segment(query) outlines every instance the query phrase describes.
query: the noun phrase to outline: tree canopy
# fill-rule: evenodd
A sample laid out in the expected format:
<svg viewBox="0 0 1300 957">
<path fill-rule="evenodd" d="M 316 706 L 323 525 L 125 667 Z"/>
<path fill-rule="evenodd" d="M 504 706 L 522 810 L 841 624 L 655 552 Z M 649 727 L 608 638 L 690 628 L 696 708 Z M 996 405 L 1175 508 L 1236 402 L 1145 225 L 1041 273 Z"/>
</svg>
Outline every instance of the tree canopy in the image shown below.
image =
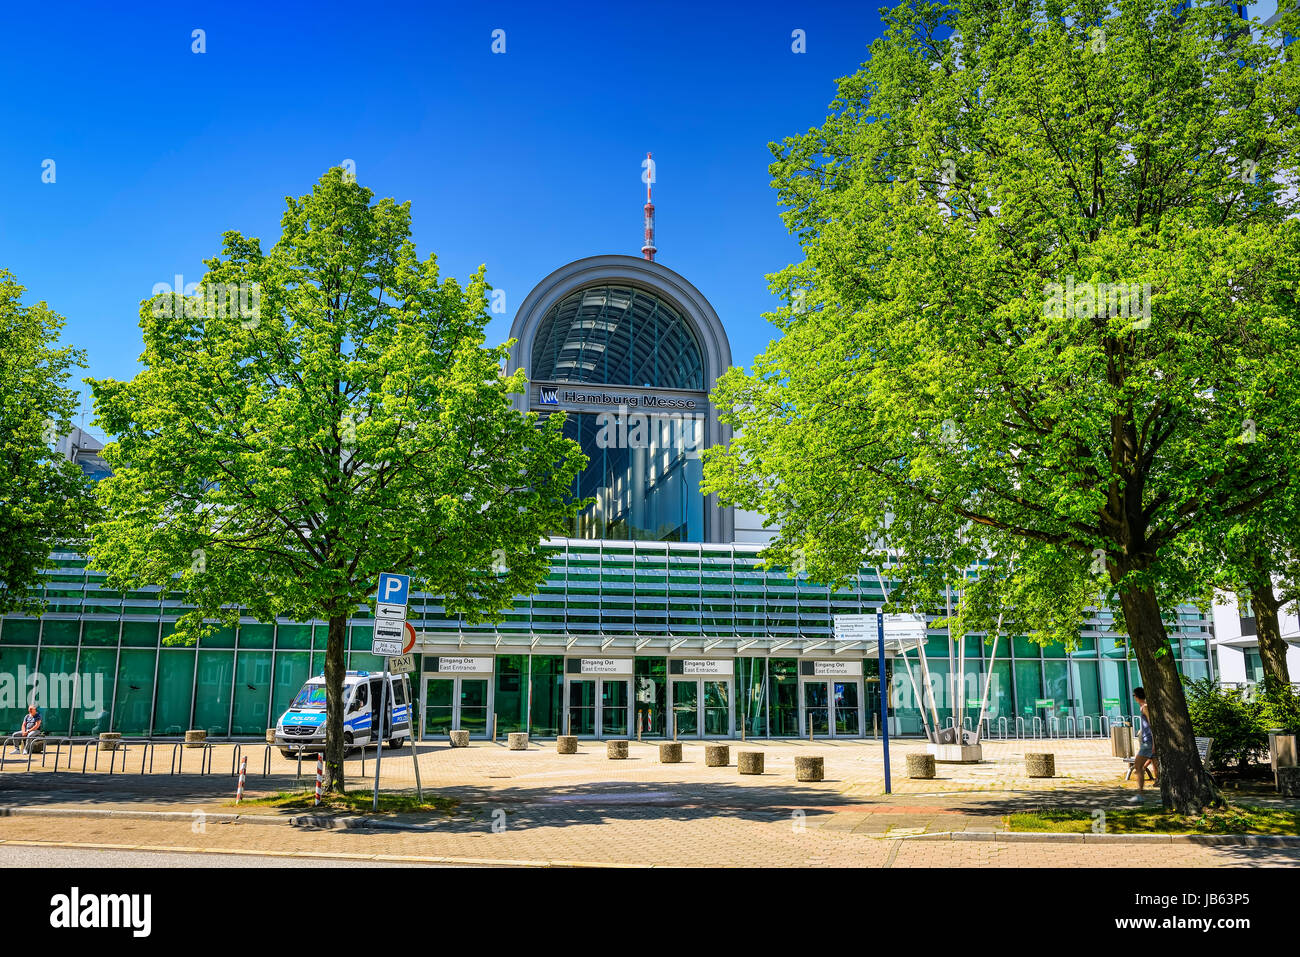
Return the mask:
<svg viewBox="0 0 1300 957">
<path fill-rule="evenodd" d="M 1010 3 L 919 3 L 896 6 L 860 71 L 842 80 L 825 125 L 774 145 L 774 187 L 805 258 L 771 278 L 791 304 L 771 316 L 782 333 L 748 370 L 724 374 L 714 394 L 736 436 L 727 448 L 706 451 L 705 489 L 782 523 L 773 556 L 801 548 L 810 575 L 838 581 L 888 554 L 913 556 L 900 566 L 903 592 L 922 588 L 926 567 L 985 561 L 993 598 L 1015 595 L 1025 627 L 1043 639 L 1068 636 L 1101 592 L 1128 632 L 1147 687 L 1166 801 L 1186 810 L 1215 799 L 1198 761 L 1161 608 L 1206 593 L 1215 568 L 1191 543 L 1287 493 L 1300 467 L 1300 316 L 1295 305 L 1300 253 L 1295 191 L 1300 155 L 1300 65 L 1282 54 L 1275 34 L 1251 35 L 1229 9 L 1161 0 L 1124 0 L 1117 4 L 1018 0 Z"/>
</svg>

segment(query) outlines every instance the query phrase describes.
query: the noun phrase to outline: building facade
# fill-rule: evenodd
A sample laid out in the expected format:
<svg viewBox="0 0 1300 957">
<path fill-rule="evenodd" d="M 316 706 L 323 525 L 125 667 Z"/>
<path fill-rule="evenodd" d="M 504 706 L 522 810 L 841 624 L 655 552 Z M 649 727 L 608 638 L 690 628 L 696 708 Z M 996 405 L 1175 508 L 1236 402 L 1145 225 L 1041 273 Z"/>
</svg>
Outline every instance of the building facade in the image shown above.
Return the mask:
<svg viewBox="0 0 1300 957">
<path fill-rule="evenodd" d="M 866 737 L 878 732 L 880 678 L 874 641 L 837 638 L 835 616 L 872 614 L 883 600 L 871 571 L 837 591 L 763 564 L 759 553 L 771 534 L 759 516 L 722 506 L 700 492 L 701 451 L 728 438 L 709 401 L 711 386 L 732 361 L 725 330 L 709 301 L 687 280 L 649 258 L 609 255 L 578 260 L 552 272 L 527 296 L 514 322 L 509 372 L 524 369 L 531 384 L 519 409 L 567 413 L 566 429 L 590 458 L 573 491 L 590 502 L 563 537 L 545 544 L 553 560 L 548 578 L 535 594 L 517 597 L 498 625 L 472 625 L 447 613 L 436 595 L 415 593 L 408 614 L 417 631 L 415 688 L 423 738 L 441 741 L 452 728 L 483 737 L 524 729 L 541 738 L 565 732 L 590 737 Z M 76 552 L 55 552 L 44 583 L 45 615 L 0 619 L 0 721 L 16 727 L 28 695 L 37 693 L 49 733 L 81 735 L 107 731 L 163 737 L 202 727 L 213 737 L 263 736 L 306 679 L 323 670 L 326 623 L 244 620 L 190 648 L 165 644 L 184 606 L 181 595 L 157 588 L 115 593 Z M 954 719 L 953 703 L 964 699 L 972 718 L 989 675 L 990 734 L 1100 729 L 1101 718 L 1129 714 L 1138 669 L 1101 609 L 1090 620 L 1077 648 L 1040 647 L 1022 638 L 1002 639 L 995 660 L 985 640 L 968 636 L 963 661 L 942 631 L 930 631 L 924 672 L 916 650 L 901 659 L 891 651 L 885 674 L 893 733 L 920 734 L 922 727 L 917 691 L 929 681 L 941 725 Z M 1212 622 L 1190 605 L 1169 619 L 1173 652 L 1185 674 L 1211 675 Z M 369 653 L 373 618 L 362 608 L 349 623 L 348 668 L 374 670 L 383 664 Z"/>
</svg>

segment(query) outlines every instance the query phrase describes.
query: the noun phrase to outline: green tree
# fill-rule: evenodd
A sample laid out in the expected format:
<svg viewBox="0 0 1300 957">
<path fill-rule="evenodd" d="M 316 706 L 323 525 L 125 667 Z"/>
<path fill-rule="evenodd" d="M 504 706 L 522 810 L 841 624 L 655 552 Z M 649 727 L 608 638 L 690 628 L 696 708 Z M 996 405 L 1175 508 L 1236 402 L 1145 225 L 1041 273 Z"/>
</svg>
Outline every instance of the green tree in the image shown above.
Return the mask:
<svg viewBox="0 0 1300 957">
<path fill-rule="evenodd" d="M 713 396 L 736 434 L 728 447 L 706 452 L 705 489 L 783 523 L 777 547 L 802 547 L 810 575 L 838 581 L 881 552 L 925 556 L 933 527 L 960 527 L 1006 570 L 995 590 L 1013 594 L 1041 637 L 1069 630 L 1100 590 L 1126 630 L 1147 688 L 1165 803 L 1187 813 L 1218 798 L 1201 764 L 1161 611 L 1178 600 L 1207 594 L 1215 563 L 1181 544 L 1191 534 L 1226 525 L 1282 493 L 1300 464 L 1300 336 L 1295 293 L 1300 264 L 1300 225 L 1291 216 L 1300 148 L 1300 65 L 1241 29 L 1231 10 L 1201 5 L 1180 14 L 1174 0 L 1124 0 L 1117 4 L 1017 0 L 904 4 L 886 14 L 886 33 L 857 73 L 842 80 L 826 124 L 774 147 L 773 182 L 805 259 L 771 278 L 791 304 L 771 316 L 782 332 L 750 370 L 723 375 Z M 1263 441 L 1241 441 L 1248 418 Z"/>
<path fill-rule="evenodd" d="M 105 518 L 92 527 L 91 558 L 117 588 L 150 583 L 181 589 L 196 608 L 177 622 L 177 640 L 188 641 L 245 611 L 259 620 L 327 618 L 327 763 L 330 789 L 343 790 L 342 688 L 347 620 L 369 599 L 383 570 L 410 571 L 413 585 L 442 596 L 448 611 L 483 621 L 543 580 L 549 563 L 538 542 L 565 527 L 573 479 L 584 461 L 579 445 L 563 437 L 560 416 L 543 423 L 512 408 L 510 396 L 526 387 L 523 375 L 502 376 L 508 346 L 484 347 L 488 287 L 481 267 L 464 288 L 452 279 L 440 280 L 434 258 L 418 260 L 410 235 L 410 205 L 380 199 L 334 168 L 304 198 L 287 198 L 279 242 L 264 254 L 258 240 L 227 232 L 221 257 L 210 259 L 199 295 L 161 294 L 142 304 L 143 368 L 131 381 L 93 380 L 98 420 L 113 439 L 103 451 L 115 474 L 98 485 Z"/>
<path fill-rule="evenodd" d="M 83 352 L 57 343 L 64 320 L 42 301 L 26 307 L 21 301 L 24 290 L 9 271 L 0 270 L 0 614 L 17 610 L 38 614 L 44 604 L 28 590 L 40 585 L 40 575 L 55 540 L 82 537 L 91 502 L 81 470 L 56 452 L 52 445 L 71 430 L 77 394 L 67 386 L 71 369 L 84 363 Z"/>
</svg>

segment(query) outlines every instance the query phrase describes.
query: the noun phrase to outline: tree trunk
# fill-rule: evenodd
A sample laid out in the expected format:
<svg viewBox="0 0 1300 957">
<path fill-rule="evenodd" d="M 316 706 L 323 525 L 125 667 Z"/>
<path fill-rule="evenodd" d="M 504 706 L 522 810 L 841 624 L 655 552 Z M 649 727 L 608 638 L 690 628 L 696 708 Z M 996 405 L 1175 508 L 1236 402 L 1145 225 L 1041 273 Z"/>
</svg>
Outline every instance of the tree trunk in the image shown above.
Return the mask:
<svg viewBox="0 0 1300 957">
<path fill-rule="evenodd" d="M 1256 621 L 1258 646 L 1267 685 L 1272 684 L 1287 686 L 1291 681 L 1287 662 L 1287 642 L 1281 637 L 1278 613 L 1280 603 L 1275 594 L 1270 577 L 1266 573 L 1251 582 L 1249 596 Z"/>
<path fill-rule="evenodd" d="M 1158 765 L 1158 777 L 1164 806 L 1183 814 L 1198 814 L 1206 807 L 1220 803 L 1216 788 L 1201 763 L 1182 685 L 1170 648 L 1155 591 L 1148 586 L 1135 586 L 1119 592 L 1132 647 L 1142 675 Z"/>
<path fill-rule="evenodd" d="M 345 674 L 345 659 L 346 615 L 333 615 L 329 618 L 325 668 L 327 711 L 326 721 L 327 731 L 325 751 L 326 790 L 341 792 L 345 791 L 344 768 L 345 746 L 343 724 L 343 681 Z"/>
</svg>

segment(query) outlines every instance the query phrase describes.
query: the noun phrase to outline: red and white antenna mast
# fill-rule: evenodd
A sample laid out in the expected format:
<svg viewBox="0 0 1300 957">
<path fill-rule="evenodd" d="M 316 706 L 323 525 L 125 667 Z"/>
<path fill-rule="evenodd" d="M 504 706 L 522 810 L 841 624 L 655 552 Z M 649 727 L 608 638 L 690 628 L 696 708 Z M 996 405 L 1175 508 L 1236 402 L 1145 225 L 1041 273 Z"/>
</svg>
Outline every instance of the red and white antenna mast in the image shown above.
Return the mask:
<svg viewBox="0 0 1300 957">
<path fill-rule="evenodd" d="M 655 244 L 655 208 L 652 201 L 651 194 L 652 185 L 654 178 L 654 166 L 651 153 L 647 151 L 646 160 L 646 202 L 644 208 L 644 244 L 642 248 L 643 258 L 653 262 L 657 251 Z"/>
</svg>

